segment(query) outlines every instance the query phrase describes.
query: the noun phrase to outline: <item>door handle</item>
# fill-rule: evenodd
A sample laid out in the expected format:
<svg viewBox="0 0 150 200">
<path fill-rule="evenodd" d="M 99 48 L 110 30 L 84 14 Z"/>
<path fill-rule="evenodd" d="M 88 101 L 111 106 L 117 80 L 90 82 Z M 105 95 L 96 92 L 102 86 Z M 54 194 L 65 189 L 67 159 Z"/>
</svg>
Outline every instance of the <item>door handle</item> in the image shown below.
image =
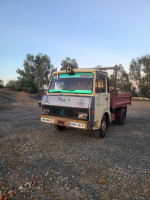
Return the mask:
<svg viewBox="0 0 150 200">
<path fill-rule="evenodd" d="M 108 97 L 106 97 L 105 100 L 108 100 Z"/>
</svg>

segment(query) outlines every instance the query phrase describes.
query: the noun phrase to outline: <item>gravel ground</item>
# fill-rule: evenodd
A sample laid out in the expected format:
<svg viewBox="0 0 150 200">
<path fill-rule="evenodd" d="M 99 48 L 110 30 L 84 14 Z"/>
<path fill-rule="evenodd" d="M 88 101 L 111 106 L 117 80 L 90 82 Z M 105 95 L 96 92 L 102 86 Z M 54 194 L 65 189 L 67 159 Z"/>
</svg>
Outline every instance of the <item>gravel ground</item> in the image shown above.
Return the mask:
<svg viewBox="0 0 150 200">
<path fill-rule="evenodd" d="M 104 139 L 100 139 L 98 131 L 87 132 L 82 130 L 67 128 L 65 132 L 57 132 L 52 125 L 41 123 L 39 119 L 42 108 L 37 107 L 38 103 L 29 104 L 21 104 L 10 107 L 1 107 L 0 112 L 0 199 L 13 199 L 20 200 L 27 199 L 42 200 L 46 199 L 65 200 L 99 200 L 135 200 L 142 199 L 146 200 L 150 199 L 150 108 L 150 102 L 133 102 L 133 106 L 129 106 L 127 121 L 124 126 L 115 125 L 111 125 L 108 130 L 107 135 Z"/>
</svg>

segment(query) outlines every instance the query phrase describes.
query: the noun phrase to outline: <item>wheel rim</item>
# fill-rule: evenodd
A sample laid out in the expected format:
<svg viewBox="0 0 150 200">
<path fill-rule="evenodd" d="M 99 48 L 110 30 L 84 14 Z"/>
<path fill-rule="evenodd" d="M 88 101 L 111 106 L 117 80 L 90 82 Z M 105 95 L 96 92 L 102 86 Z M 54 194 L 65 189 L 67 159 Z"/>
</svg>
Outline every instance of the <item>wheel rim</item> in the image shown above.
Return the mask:
<svg viewBox="0 0 150 200">
<path fill-rule="evenodd" d="M 105 121 L 103 121 L 102 124 L 102 133 L 105 133 L 106 131 L 107 126 Z"/>
</svg>

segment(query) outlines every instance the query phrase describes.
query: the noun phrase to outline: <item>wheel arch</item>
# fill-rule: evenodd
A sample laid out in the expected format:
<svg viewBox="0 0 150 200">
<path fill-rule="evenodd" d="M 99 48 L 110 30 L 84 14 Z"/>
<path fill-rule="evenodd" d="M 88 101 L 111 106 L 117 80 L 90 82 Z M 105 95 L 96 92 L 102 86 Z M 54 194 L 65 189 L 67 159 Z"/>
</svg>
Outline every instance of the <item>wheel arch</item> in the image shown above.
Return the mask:
<svg viewBox="0 0 150 200">
<path fill-rule="evenodd" d="M 105 116 L 107 120 L 107 125 L 110 125 L 111 122 L 109 113 L 107 112 L 105 112 L 103 116 Z"/>
<path fill-rule="evenodd" d="M 94 122 L 94 128 L 95 126 L 97 130 L 98 128 L 99 130 L 100 126 L 103 116 L 107 116 L 106 117 L 108 124 L 108 126 L 111 122 L 111 118 L 110 111 L 107 109 L 105 109 L 103 113 L 101 113 L 99 120 Z"/>
</svg>

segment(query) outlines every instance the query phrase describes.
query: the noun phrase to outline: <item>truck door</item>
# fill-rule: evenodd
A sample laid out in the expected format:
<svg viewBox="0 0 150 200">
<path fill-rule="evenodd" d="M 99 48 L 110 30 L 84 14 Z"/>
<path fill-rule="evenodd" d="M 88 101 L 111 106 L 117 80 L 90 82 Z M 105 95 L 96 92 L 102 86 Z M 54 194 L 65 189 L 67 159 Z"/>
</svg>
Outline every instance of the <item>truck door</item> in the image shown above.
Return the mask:
<svg viewBox="0 0 150 200">
<path fill-rule="evenodd" d="M 101 73 L 97 73 L 95 87 L 95 115 L 94 122 L 101 120 L 102 117 L 105 112 L 109 112 L 110 104 L 110 96 L 107 85 L 107 77 L 106 75 Z"/>
</svg>

